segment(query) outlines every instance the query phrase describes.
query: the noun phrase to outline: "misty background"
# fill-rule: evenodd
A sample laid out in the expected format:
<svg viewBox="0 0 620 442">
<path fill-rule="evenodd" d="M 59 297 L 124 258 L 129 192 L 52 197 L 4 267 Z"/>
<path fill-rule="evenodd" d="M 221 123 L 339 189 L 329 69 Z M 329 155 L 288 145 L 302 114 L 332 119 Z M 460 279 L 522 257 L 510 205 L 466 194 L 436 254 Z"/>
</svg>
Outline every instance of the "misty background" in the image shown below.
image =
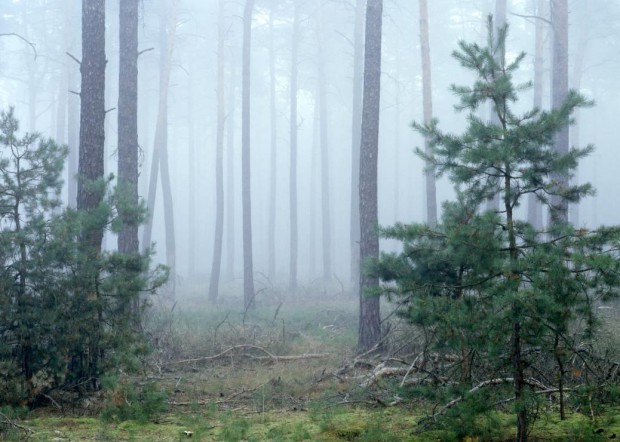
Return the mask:
<svg viewBox="0 0 620 442">
<path fill-rule="evenodd" d="M 215 186 L 219 1 L 215 0 L 143 0 L 141 7 L 139 35 L 139 92 L 140 196 L 146 199 L 159 105 L 163 50 L 172 53 L 167 105 L 168 154 L 173 202 L 177 288 L 201 286 L 210 278 L 215 227 L 216 195 Z M 297 0 L 300 33 L 298 63 L 298 157 L 299 285 L 328 280 L 339 282 L 348 290 L 350 275 L 351 161 L 355 4 L 344 0 Z M 290 83 L 295 0 L 256 0 L 252 24 L 251 80 L 251 145 L 254 272 L 257 287 L 288 282 L 289 264 Z M 5 0 L 0 10 L 0 108 L 14 105 L 23 130 L 39 132 L 67 145 L 76 154 L 79 119 L 79 73 L 81 9 L 80 0 Z M 595 101 L 595 107 L 581 111 L 571 132 L 571 145 L 595 144 L 596 152 L 580 164 L 578 180 L 592 182 L 598 193 L 570 210 L 570 221 L 589 228 L 605 224 L 620 224 L 617 201 L 619 152 L 616 140 L 620 100 L 617 78 L 620 62 L 620 3 L 611 0 L 569 1 L 569 85 Z M 384 5 L 379 162 L 379 222 L 384 225 L 425 221 L 424 163 L 412 151 L 424 141 L 409 126 L 412 121 L 422 121 L 422 75 L 417 1 L 386 0 Z M 241 60 L 243 1 L 226 1 L 223 15 L 226 122 L 224 145 L 224 241 L 222 261 L 222 295 L 226 295 L 226 284 L 239 283 L 243 274 L 241 212 Z M 454 113 L 455 96 L 448 90 L 451 83 L 470 85 L 472 79 L 450 55 L 459 40 L 485 42 L 487 17 L 496 7 L 491 0 L 432 0 L 429 6 L 433 112 L 446 130 L 459 133 L 465 126 L 464 115 Z M 118 32 L 118 2 L 108 1 L 106 15 L 106 109 L 106 174 L 117 174 Z M 528 54 L 516 79 L 517 84 L 533 79 L 537 0 L 508 1 L 508 60 L 525 50 Z M 154 263 L 167 263 L 162 191 L 158 186 L 153 219 L 153 240 L 156 244 Z M 70 154 L 63 197 L 68 205 L 76 205 L 71 191 L 77 157 Z M 322 218 L 324 210 L 321 183 L 328 178 L 329 243 L 324 242 Z M 321 65 L 324 69 L 326 124 L 320 126 L 318 101 Z M 444 179 L 438 180 L 438 204 L 452 197 L 451 185 Z M 550 59 L 545 59 L 544 109 L 550 105 Z M 532 107 L 532 89 L 517 104 L 517 112 Z M 328 276 L 323 270 L 323 248 L 327 247 L 332 258 Z M 545 53 L 550 55 L 551 29 L 546 25 Z M 117 240 L 108 234 L 103 247 L 114 250 Z M 272 60 L 275 97 L 275 114 L 271 104 Z M 275 213 L 275 234 L 270 234 L 270 214 Z M 393 250 L 399 245 L 383 241 L 383 250 Z M 272 114 L 275 119 L 275 144 L 271 138 Z M 322 172 L 323 154 L 327 151 L 327 170 Z M 275 269 L 269 267 L 273 256 Z"/>
</svg>

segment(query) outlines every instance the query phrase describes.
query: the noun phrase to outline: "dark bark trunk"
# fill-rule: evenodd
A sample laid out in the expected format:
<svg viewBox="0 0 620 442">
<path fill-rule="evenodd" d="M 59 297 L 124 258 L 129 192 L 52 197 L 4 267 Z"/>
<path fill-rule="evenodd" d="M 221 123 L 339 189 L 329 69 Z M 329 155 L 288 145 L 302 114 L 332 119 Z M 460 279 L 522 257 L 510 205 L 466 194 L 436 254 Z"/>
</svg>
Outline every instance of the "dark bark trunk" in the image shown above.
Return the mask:
<svg viewBox="0 0 620 442">
<path fill-rule="evenodd" d="M 138 205 L 138 133 L 137 122 L 138 100 L 138 18 L 139 0 L 121 0 L 119 12 L 119 87 L 118 110 L 118 184 L 125 196 L 132 209 Z M 120 215 L 124 223 L 118 237 L 118 250 L 123 253 L 134 254 L 139 253 L 138 223 L 121 212 Z"/>
<path fill-rule="evenodd" d="M 561 106 L 566 99 L 568 94 L 568 9 L 567 0 L 551 0 L 551 19 L 553 31 L 552 69 L 551 100 L 552 108 L 557 108 Z M 552 206 L 550 218 L 551 223 L 562 222 L 566 222 L 568 218 L 568 205 L 567 201 L 559 196 L 552 196 L 551 201 Z M 566 155 L 569 151 L 569 128 L 567 124 L 554 136 L 554 150 L 559 154 Z M 566 187 L 568 184 L 568 176 L 564 175 L 558 175 L 553 178 L 559 183 L 560 187 Z"/>
<path fill-rule="evenodd" d="M 422 71 L 423 118 L 425 124 L 430 124 L 433 115 L 432 104 L 432 92 L 431 69 L 429 34 L 428 9 L 427 0 L 419 0 L 420 39 L 421 45 Z M 430 162 L 427 162 L 425 171 L 426 197 L 426 220 L 429 225 L 434 227 L 437 223 L 437 210 L 436 191 L 435 172 Z M 424 143 L 425 153 L 429 155 L 429 140 L 425 138 Z"/>
<path fill-rule="evenodd" d="M 298 79 L 298 57 L 299 35 L 299 12 L 297 2 L 294 5 L 294 18 L 292 36 L 291 63 L 290 94 L 290 153 L 289 186 L 290 233 L 290 239 L 289 288 L 292 293 L 296 292 L 298 281 L 298 218 L 297 195 L 298 129 L 297 105 Z"/>
<path fill-rule="evenodd" d="M 351 260 L 351 272 L 350 277 L 352 293 L 356 294 L 359 290 L 360 270 L 360 229 L 359 206 L 359 178 L 361 131 L 362 105 L 364 54 L 364 34 L 365 0 L 357 0 L 355 14 L 354 36 L 353 85 L 352 124 L 352 152 L 351 159 L 352 163 L 351 176 L 350 240 Z"/>
<path fill-rule="evenodd" d="M 383 0 L 368 0 L 366 13 L 363 102 L 360 166 L 360 225 L 361 229 L 360 244 L 360 259 L 362 263 L 368 259 L 377 258 L 379 254 L 379 241 L 376 230 L 378 222 L 377 181 L 378 145 L 379 133 L 381 62 L 382 18 Z M 380 309 L 380 297 L 367 297 L 365 293 L 367 289 L 378 285 L 378 279 L 374 277 L 369 277 L 362 271 L 360 281 L 360 310 L 358 340 L 358 350 L 367 351 L 380 342 L 381 334 Z"/>
<path fill-rule="evenodd" d="M 236 157 L 234 140 L 235 134 L 235 89 L 234 68 L 231 59 L 228 67 L 230 67 L 228 93 L 227 137 L 226 141 L 227 147 L 226 197 L 226 230 L 226 277 L 229 281 L 234 279 L 235 247 L 235 193 L 234 166 Z"/>
<path fill-rule="evenodd" d="M 79 162 L 78 171 L 80 178 L 78 182 L 77 197 L 77 208 L 89 211 L 96 209 L 102 201 L 103 195 L 100 186 L 93 186 L 94 182 L 103 178 L 104 172 L 104 146 L 105 98 L 105 0 L 83 0 L 82 7 L 82 50 L 81 73 L 81 102 L 79 148 Z M 84 233 L 84 238 L 94 255 L 98 255 L 101 250 L 103 231 L 100 227 Z"/>
<path fill-rule="evenodd" d="M 243 40 L 242 95 L 242 201 L 243 223 L 243 249 L 244 271 L 244 306 L 246 310 L 254 305 L 253 255 L 252 244 L 251 190 L 250 143 L 250 88 L 251 30 L 254 0 L 246 0 L 243 19 Z"/>
<path fill-rule="evenodd" d="M 222 255 L 224 208 L 223 156 L 225 120 L 225 101 L 224 90 L 225 86 L 224 75 L 224 44 L 225 38 L 224 15 L 224 0 L 219 0 L 217 71 L 217 117 L 216 140 L 216 221 L 213 251 L 212 264 L 208 297 L 211 304 L 215 304 L 218 300 L 220 275 Z"/>
</svg>

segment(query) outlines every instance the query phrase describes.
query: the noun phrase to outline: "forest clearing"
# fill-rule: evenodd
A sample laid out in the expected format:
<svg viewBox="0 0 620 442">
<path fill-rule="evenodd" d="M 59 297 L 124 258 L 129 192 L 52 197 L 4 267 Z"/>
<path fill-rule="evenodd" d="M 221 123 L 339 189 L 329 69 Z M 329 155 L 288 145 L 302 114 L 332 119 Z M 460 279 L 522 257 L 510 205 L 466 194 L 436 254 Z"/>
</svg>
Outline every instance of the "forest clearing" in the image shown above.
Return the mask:
<svg viewBox="0 0 620 442">
<path fill-rule="evenodd" d="M 4 408 L 0 423 L 4 441 L 176 441 L 189 440 L 212 441 L 458 441 L 513 440 L 515 423 L 508 404 L 506 411 L 481 416 L 473 428 L 465 416 L 442 429 L 427 424 L 446 404 L 437 399 L 424 399 L 403 381 L 414 375 L 409 368 L 416 355 L 415 341 L 407 342 L 416 332 L 395 318 L 391 321 L 390 348 L 397 350 L 393 354 L 356 356 L 354 351 L 357 323 L 355 303 L 351 293 L 310 296 L 312 300 L 282 299 L 275 290 L 255 312 L 245 315 L 237 309 L 238 299 L 212 309 L 198 295 L 181 299 L 178 303 L 164 302 L 153 312 L 147 326 L 154 352 L 142 360 L 136 374 L 111 373 L 110 388 L 96 395 L 82 398 L 54 394 L 46 406 L 32 411 Z M 568 397 L 568 418 L 559 420 L 557 397 L 550 393 L 541 402 L 530 436 L 535 441 L 603 441 L 620 432 L 620 408 L 616 405 L 601 406 L 584 400 L 580 393 Z M 613 339 L 617 348 L 618 333 L 609 331 L 605 339 Z M 617 397 L 620 392 L 615 388 L 605 393 Z M 459 435 L 459 428 L 472 436 Z"/>
</svg>

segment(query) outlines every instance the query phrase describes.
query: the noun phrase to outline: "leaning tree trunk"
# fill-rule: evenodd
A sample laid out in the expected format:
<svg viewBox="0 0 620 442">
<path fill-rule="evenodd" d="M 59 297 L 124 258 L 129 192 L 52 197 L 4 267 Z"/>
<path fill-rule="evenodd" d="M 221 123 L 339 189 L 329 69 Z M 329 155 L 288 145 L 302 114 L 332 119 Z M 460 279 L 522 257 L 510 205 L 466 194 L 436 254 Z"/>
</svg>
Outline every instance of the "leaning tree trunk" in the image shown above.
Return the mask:
<svg viewBox="0 0 620 442">
<path fill-rule="evenodd" d="M 419 0 L 420 41 L 421 45 L 422 71 L 423 118 L 425 124 L 430 124 L 432 119 L 433 112 L 432 107 L 432 92 L 431 67 L 429 37 L 428 7 L 427 0 Z M 431 162 L 427 162 L 425 173 L 426 195 L 426 221 L 431 226 L 437 225 L 437 209 L 436 192 L 435 171 L 432 167 Z M 430 147 L 428 137 L 424 141 L 425 152 L 428 156 Z"/>
<path fill-rule="evenodd" d="M 179 0 L 173 0 L 172 9 L 169 19 L 163 11 L 160 20 L 161 53 L 160 60 L 160 83 L 158 113 L 156 125 L 149 183 L 147 204 L 149 215 L 144 227 L 143 238 L 143 250 L 147 250 L 151 245 L 151 240 L 156 192 L 159 170 L 162 176 L 162 192 L 164 207 L 164 215 L 166 239 L 166 260 L 172 274 L 172 292 L 175 293 L 175 243 L 173 218 L 172 197 L 168 164 L 167 142 L 168 138 L 168 125 L 167 106 L 171 67 L 171 63 L 175 40 L 175 33 Z"/>
<path fill-rule="evenodd" d="M 289 285 L 289 290 L 293 293 L 297 291 L 298 265 L 298 214 L 297 191 L 298 133 L 297 99 L 298 87 L 298 58 L 299 36 L 299 8 L 297 3 L 294 3 L 294 16 L 292 36 L 291 65 L 290 90 L 290 154 L 289 177 L 290 242 Z"/>
<path fill-rule="evenodd" d="M 567 0 L 551 0 L 551 20 L 553 31 L 551 102 L 553 108 L 559 108 L 564 102 L 568 95 L 568 9 Z M 558 196 L 552 196 L 551 201 L 552 206 L 550 216 L 551 223 L 564 222 L 568 221 L 568 204 L 565 198 Z M 560 155 L 569 154 L 569 128 L 567 124 L 555 134 L 553 150 Z M 553 177 L 562 187 L 566 187 L 568 183 L 568 176 L 564 174 Z"/>
<path fill-rule="evenodd" d="M 327 86 L 325 59 L 325 39 L 321 14 L 319 12 L 317 21 L 318 55 L 318 94 L 320 121 L 321 165 L 321 198 L 322 232 L 323 272 L 323 280 L 327 282 L 332 278 L 332 250 L 331 227 L 330 179 L 329 166 L 329 150 L 328 117 L 327 94 L 326 90 Z"/>
<path fill-rule="evenodd" d="M 360 229 L 359 206 L 359 177 L 362 109 L 363 73 L 364 65 L 364 34 L 365 0 L 357 0 L 355 12 L 354 37 L 353 80 L 352 129 L 351 182 L 350 232 L 351 268 L 350 280 L 352 293 L 358 293 L 360 276 Z"/>
<path fill-rule="evenodd" d="M 246 310 L 254 305 L 253 257 L 252 244 L 251 192 L 250 141 L 250 73 L 251 39 L 251 28 L 254 0 L 246 0 L 243 19 L 244 28 L 243 35 L 242 100 L 242 201 L 243 223 L 243 249 L 244 271 L 244 306 Z"/>
<path fill-rule="evenodd" d="M 224 14 L 224 0 L 219 0 L 218 34 L 217 69 L 217 117 L 216 142 L 216 222 L 209 290 L 208 299 L 211 304 L 216 304 L 219 293 L 219 285 L 222 254 L 224 210 L 223 154 L 224 134 L 225 125 L 224 66 L 224 47 L 225 37 Z"/>
<path fill-rule="evenodd" d="M 378 223 L 377 178 L 380 102 L 382 15 L 383 0 L 368 0 L 366 14 L 364 72 L 363 105 L 361 140 L 360 177 L 359 195 L 360 199 L 360 225 L 361 229 L 360 244 L 360 258 L 362 262 L 379 256 L 379 240 L 375 229 Z M 367 297 L 365 292 L 370 288 L 378 285 L 377 277 L 371 277 L 362 272 L 360 279 L 360 304 L 358 338 L 358 350 L 367 351 L 379 343 L 381 338 L 380 301 L 379 297 Z"/>
</svg>

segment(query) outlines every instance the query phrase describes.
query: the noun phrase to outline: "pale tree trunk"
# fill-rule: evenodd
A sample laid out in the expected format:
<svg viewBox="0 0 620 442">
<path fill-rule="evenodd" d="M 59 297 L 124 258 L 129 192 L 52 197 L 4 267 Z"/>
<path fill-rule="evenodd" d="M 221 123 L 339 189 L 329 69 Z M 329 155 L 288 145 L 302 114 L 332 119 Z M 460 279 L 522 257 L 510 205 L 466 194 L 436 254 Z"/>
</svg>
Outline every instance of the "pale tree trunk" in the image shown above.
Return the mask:
<svg viewBox="0 0 620 442">
<path fill-rule="evenodd" d="M 361 229 L 360 244 L 360 259 L 362 263 L 367 259 L 379 258 L 379 240 L 375 229 L 378 223 L 377 176 L 380 100 L 382 18 L 383 0 L 368 0 L 366 14 L 364 72 L 363 104 L 360 163 L 360 225 Z M 380 303 L 379 296 L 367 297 L 365 292 L 370 288 L 377 286 L 379 282 L 376 277 L 371 277 L 362 272 L 360 279 L 360 289 L 359 293 L 360 303 L 358 341 L 358 349 L 365 352 L 380 343 L 381 336 Z"/>
<path fill-rule="evenodd" d="M 229 281 L 234 279 L 235 248 L 235 191 L 234 168 L 236 155 L 235 154 L 235 101 L 234 68 L 231 60 L 229 64 L 230 71 L 229 75 L 228 92 L 228 100 L 227 133 L 226 146 L 227 150 L 226 181 L 226 230 L 226 277 Z"/>
<path fill-rule="evenodd" d="M 297 100 L 298 84 L 298 57 L 299 35 L 299 9 L 296 1 L 294 4 L 294 17 L 292 35 L 291 64 L 290 91 L 290 147 L 289 192 L 290 228 L 290 240 L 289 289 L 291 293 L 295 293 L 297 289 L 298 267 L 298 214 L 297 193 L 298 131 Z"/>
<path fill-rule="evenodd" d="M 119 12 L 119 70 L 118 117 L 118 184 L 132 210 L 139 204 L 138 193 L 138 122 L 137 118 L 138 104 L 138 20 L 139 0 L 121 0 Z M 118 250 L 123 253 L 134 254 L 139 253 L 138 226 L 136 220 L 128 219 L 122 211 L 120 215 L 124 224 L 118 236 Z"/>
<path fill-rule="evenodd" d="M 351 269 L 350 279 L 352 293 L 357 294 L 359 290 L 360 270 L 360 229 L 359 206 L 359 174 L 361 131 L 364 52 L 364 34 L 365 0 L 357 0 L 355 12 L 354 37 L 353 82 L 352 126 L 351 185 L 350 231 Z"/>
<path fill-rule="evenodd" d="M 319 4 L 319 10 L 316 21 L 317 27 L 318 49 L 318 96 L 320 120 L 321 166 L 321 198 L 322 232 L 323 272 L 323 280 L 327 282 L 332 278 L 332 256 L 331 249 L 332 245 L 331 234 L 331 213 L 330 194 L 329 151 L 328 117 L 327 94 L 326 90 L 327 86 L 325 67 L 325 57 L 324 55 L 325 47 L 322 17 Z"/>
<path fill-rule="evenodd" d="M 188 116 L 187 120 L 188 128 L 188 164 L 189 186 L 187 194 L 189 202 L 188 213 L 188 230 L 187 234 L 188 246 L 187 255 L 189 260 L 188 273 L 190 280 L 194 278 L 196 274 L 196 207 L 197 203 L 196 198 L 196 157 L 195 155 L 196 145 L 194 109 L 194 97 L 195 89 L 193 76 L 189 76 L 187 83 L 188 87 L 188 93 L 187 106 Z"/>
<path fill-rule="evenodd" d="M 255 293 L 254 289 L 253 270 L 252 228 L 251 207 L 251 177 L 250 154 L 250 94 L 251 40 L 251 27 L 254 4 L 254 0 L 246 0 L 243 19 L 243 55 L 242 78 L 242 201 L 243 223 L 243 250 L 244 272 L 244 306 L 246 310 L 253 306 Z"/>
<path fill-rule="evenodd" d="M 580 36 L 573 66 L 572 81 L 571 89 L 579 92 L 581 88 L 581 82 L 583 74 L 583 64 L 589 39 L 589 27 L 583 27 L 580 32 Z M 573 114 L 574 122 L 570 127 L 569 132 L 570 146 L 578 147 L 580 143 L 580 110 L 578 107 Z M 579 203 L 569 205 L 569 216 L 571 224 L 578 226 L 580 222 L 579 217 Z M 579 170 L 577 167 L 571 180 L 571 185 L 577 185 L 579 177 Z"/>
<path fill-rule="evenodd" d="M 147 204 L 149 215 L 144 227 L 143 238 L 143 250 L 148 249 L 151 245 L 152 227 L 159 170 L 161 172 L 166 244 L 166 262 L 170 269 L 172 275 L 171 279 L 173 296 L 175 292 L 176 269 L 175 264 L 175 245 L 172 200 L 168 162 L 167 144 L 168 140 L 168 123 L 167 108 L 172 56 L 174 48 L 178 6 L 179 0 L 173 0 L 171 14 L 166 13 L 166 0 L 164 0 L 160 17 L 160 81 L 158 113 L 154 139 L 154 146 L 152 155 Z"/>
<path fill-rule="evenodd" d="M 77 181 L 78 167 L 79 145 L 79 131 L 80 109 L 80 100 L 78 96 L 70 92 L 67 97 L 67 143 L 68 147 L 67 166 L 67 203 L 69 207 L 76 207 L 77 203 Z M 76 76 L 72 70 L 69 76 L 70 88 L 77 91 L 76 82 L 77 84 Z"/>
<path fill-rule="evenodd" d="M 496 0 L 495 4 L 494 25 L 496 36 L 499 34 L 499 30 L 503 28 L 506 22 L 506 18 L 507 0 Z M 487 204 L 487 210 L 498 211 L 500 206 L 500 189 L 497 189 L 497 191 Z M 490 121 L 496 125 L 500 125 L 498 114 L 493 108 L 493 104 L 491 104 L 490 113 Z M 504 53 L 495 55 L 496 61 L 504 63 Z"/>
<path fill-rule="evenodd" d="M 317 276 L 317 245 L 319 241 L 317 231 L 318 196 L 316 190 L 318 187 L 318 169 L 320 140 L 319 107 L 315 100 L 313 115 L 313 133 L 312 138 L 311 161 L 310 192 L 309 196 L 310 200 L 310 213 L 309 220 L 310 224 L 309 233 L 309 276 L 310 280 L 314 280 Z"/>
<path fill-rule="evenodd" d="M 534 6 L 535 14 L 538 18 L 535 21 L 535 41 L 534 74 L 534 100 L 533 104 L 535 108 L 542 109 L 542 104 L 545 60 L 544 55 L 544 22 L 541 18 L 545 17 L 544 9 L 546 0 L 534 0 Z M 536 231 L 542 231 L 543 226 L 542 213 L 542 204 L 538 200 L 535 194 L 531 193 L 528 196 L 528 222 L 533 226 Z"/>
<path fill-rule="evenodd" d="M 218 33 L 217 66 L 217 117 L 216 142 L 216 222 L 209 290 L 208 298 L 211 304 L 215 304 L 218 299 L 220 274 L 222 255 L 224 208 L 223 151 L 224 147 L 225 111 L 225 105 L 224 54 L 225 31 L 224 14 L 224 0 L 219 0 Z"/>
<path fill-rule="evenodd" d="M 270 84 L 270 161 L 269 204 L 268 241 L 268 275 L 271 281 L 275 281 L 276 273 L 276 204 L 277 150 L 277 118 L 275 56 L 274 41 L 274 23 L 275 7 L 270 10 L 269 25 L 269 62 Z"/>
<path fill-rule="evenodd" d="M 430 49 L 429 38 L 429 30 L 428 9 L 427 0 L 419 0 L 420 41 L 421 43 L 422 77 L 423 113 L 424 124 L 430 124 L 433 115 L 432 104 L 432 91 Z M 435 172 L 430 162 L 426 162 L 425 175 L 426 199 L 426 222 L 431 226 L 436 226 L 437 222 L 437 212 L 436 189 Z M 430 152 L 429 139 L 425 138 L 424 143 L 425 152 L 428 156 Z"/>
<path fill-rule="evenodd" d="M 551 20 L 553 31 L 552 65 L 551 104 L 553 109 L 558 108 L 563 104 L 567 97 L 568 93 L 568 9 L 567 0 L 551 0 Z M 568 218 L 568 205 L 566 201 L 558 196 L 552 196 L 551 201 L 552 207 L 550 215 L 550 223 L 562 222 L 566 222 Z M 569 151 L 569 130 L 568 125 L 562 128 L 554 137 L 554 151 L 561 155 L 566 155 Z M 568 176 L 564 175 L 553 176 L 560 186 L 564 187 L 568 185 Z"/>
</svg>

